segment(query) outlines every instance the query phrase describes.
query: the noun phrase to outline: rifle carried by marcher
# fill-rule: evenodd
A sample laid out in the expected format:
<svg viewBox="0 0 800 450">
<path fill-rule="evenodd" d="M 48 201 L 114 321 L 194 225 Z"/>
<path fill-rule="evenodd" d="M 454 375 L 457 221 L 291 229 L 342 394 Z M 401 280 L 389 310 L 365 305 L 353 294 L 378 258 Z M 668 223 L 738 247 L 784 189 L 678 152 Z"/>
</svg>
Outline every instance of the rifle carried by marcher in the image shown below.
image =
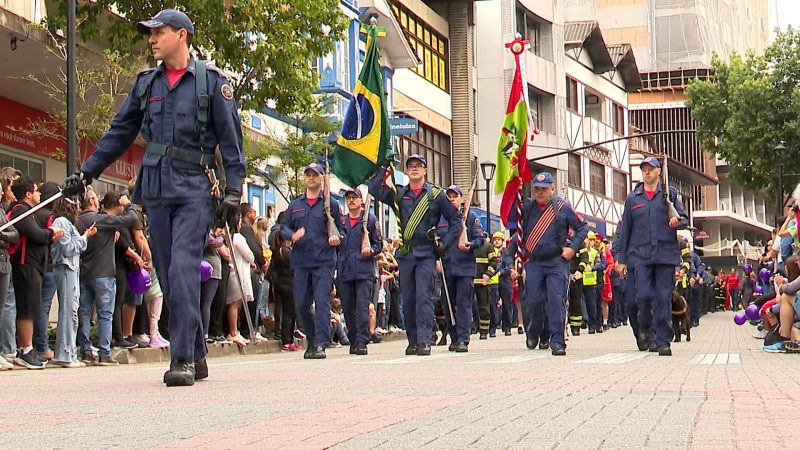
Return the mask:
<svg viewBox="0 0 800 450">
<path fill-rule="evenodd" d="M 371 199 L 371 195 L 367 192 L 366 197 L 363 205 L 362 218 L 362 234 L 361 249 L 362 253 L 365 250 L 371 251 L 371 245 L 368 231 L 369 213 L 370 203 Z"/>
<path fill-rule="evenodd" d="M 331 214 L 330 191 L 330 171 L 328 154 L 326 150 L 325 160 L 326 162 L 326 168 L 324 176 L 323 201 L 323 208 L 326 220 L 327 228 L 327 233 L 329 238 L 334 237 L 341 240 L 341 237 L 335 221 Z"/>
<path fill-rule="evenodd" d="M 477 172 L 476 172 L 471 185 L 467 193 L 466 200 L 464 204 L 464 208 L 462 214 L 462 226 L 458 242 L 458 244 L 468 244 L 469 242 L 467 234 L 467 219 L 469 214 L 469 210 L 472 203 L 473 198 L 477 182 Z"/>
<path fill-rule="evenodd" d="M 669 192 L 668 177 L 668 156 L 664 155 L 663 159 L 662 180 L 662 188 L 664 200 L 667 206 L 668 210 L 668 219 L 676 218 L 680 220 L 680 216 L 670 198 Z"/>
</svg>

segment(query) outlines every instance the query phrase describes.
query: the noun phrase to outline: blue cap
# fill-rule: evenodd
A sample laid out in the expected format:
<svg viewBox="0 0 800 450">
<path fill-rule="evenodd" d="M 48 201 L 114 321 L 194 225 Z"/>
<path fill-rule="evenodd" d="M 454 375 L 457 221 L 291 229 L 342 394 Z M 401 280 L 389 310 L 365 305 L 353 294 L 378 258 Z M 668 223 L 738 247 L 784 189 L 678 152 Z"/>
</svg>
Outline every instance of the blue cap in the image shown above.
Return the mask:
<svg viewBox="0 0 800 450">
<path fill-rule="evenodd" d="M 450 185 L 446 190 L 447 193 L 451 192 L 451 191 L 456 193 L 460 196 L 463 195 L 462 190 L 459 186 L 454 184 L 455 185 Z"/>
<path fill-rule="evenodd" d="M 164 9 L 151 18 L 150 20 L 137 22 L 136 24 L 136 28 L 139 33 L 145 34 L 149 34 L 151 29 L 158 28 L 169 25 L 177 29 L 185 28 L 190 35 L 194 35 L 194 28 L 192 22 L 186 14 L 180 11 L 173 9 Z"/>
<path fill-rule="evenodd" d="M 534 176 L 533 183 L 533 188 L 548 188 L 554 183 L 554 179 L 552 175 L 548 172 L 541 172 Z"/>
<path fill-rule="evenodd" d="M 345 190 L 344 195 L 346 197 L 349 195 L 353 195 L 359 198 L 362 198 L 362 194 L 360 189 L 356 188 L 349 188 Z"/>
<path fill-rule="evenodd" d="M 640 169 L 642 165 L 647 164 L 655 168 L 659 168 L 661 167 L 660 163 L 657 158 L 653 157 L 654 156 L 650 156 L 646 158 L 640 163 Z"/>
<path fill-rule="evenodd" d="M 420 161 L 427 169 L 427 161 L 425 157 L 421 155 L 417 154 L 412 154 L 414 155 L 411 155 L 407 158 L 405 163 L 406 167 L 408 166 L 409 162 L 413 160 L 417 160 Z"/>
<path fill-rule="evenodd" d="M 312 163 L 304 167 L 303 173 L 310 171 L 316 172 L 318 174 L 322 175 L 326 172 L 323 166 L 317 163 Z"/>
</svg>

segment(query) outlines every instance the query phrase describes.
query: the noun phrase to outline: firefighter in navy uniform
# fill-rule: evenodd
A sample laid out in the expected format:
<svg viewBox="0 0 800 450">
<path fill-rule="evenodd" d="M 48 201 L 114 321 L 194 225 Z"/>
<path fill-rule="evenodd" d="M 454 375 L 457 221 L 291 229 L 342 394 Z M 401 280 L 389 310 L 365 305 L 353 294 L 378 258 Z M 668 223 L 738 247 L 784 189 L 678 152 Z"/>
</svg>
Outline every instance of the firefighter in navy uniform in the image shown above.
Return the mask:
<svg viewBox="0 0 800 450">
<path fill-rule="evenodd" d="M 338 251 L 337 278 L 338 291 L 347 323 L 347 332 L 350 343 L 350 354 L 367 355 L 367 345 L 369 341 L 369 305 L 372 300 L 375 281 L 376 269 L 374 257 L 382 251 L 383 243 L 380 232 L 376 225 L 377 218 L 368 211 L 363 211 L 363 201 L 361 191 L 356 188 L 345 190 L 345 201 L 348 212 L 343 218 L 345 232 Z M 369 248 L 362 248 L 364 236 L 363 223 L 367 219 L 366 229 L 368 234 Z"/>
<path fill-rule="evenodd" d="M 460 214 L 438 187 L 426 182 L 427 162 L 423 156 L 414 154 L 408 157 L 405 162 L 406 172 L 409 178 L 409 185 L 398 188 L 396 193 L 400 209 L 400 219 L 403 245 L 396 252 L 399 268 L 401 289 L 408 344 L 404 354 L 424 356 L 430 355 L 430 345 L 435 334 L 433 327 L 434 323 L 433 293 L 436 274 L 435 268 L 437 256 L 443 256 L 449 248 L 455 244 L 461 225 Z M 395 204 L 395 193 L 384 181 L 387 174 L 387 168 L 381 168 L 369 182 L 369 191 L 378 200 L 389 205 Z M 428 236 L 428 230 L 435 228 L 442 216 L 449 222 L 450 231 L 441 241 L 441 247 L 437 248 Z"/>
<path fill-rule="evenodd" d="M 320 164 L 312 163 L 304 168 L 305 193 L 298 196 L 289 204 L 283 221 L 280 226 L 280 237 L 293 243 L 291 266 L 293 273 L 293 293 L 296 314 L 307 337 L 308 347 L 304 355 L 305 359 L 326 359 L 325 347 L 330 343 L 330 314 L 333 277 L 337 262 L 337 248 L 341 243 L 341 238 L 328 235 L 328 226 L 322 190 L 323 178 L 325 170 Z M 346 232 L 341 221 L 339 202 L 330 201 L 330 216 L 342 237 Z M 374 268 L 372 274 L 374 280 Z"/>
<path fill-rule="evenodd" d="M 525 291 L 524 302 L 529 305 L 523 308 L 525 327 L 528 333 L 526 345 L 530 348 L 536 347 L 540 336 L 544 330 L 544 316 L 535 312 L 546 311 L 549 336 L 549 346 L 553 355 L 561 356 L 566 354 L 566 346 L 564 340 L 565 302 L 568 292 L 568 281 L 570 260 L 574 257 L 586 237 L 588 231 L 586 223 L 577 216 L 567 201 L 554 195 L 554 179 L 550 173 L 542 172 L 535 176 L 533 182 L 533 199 L 525 199 L 522 209 L 523 221 L 523 238 L 524 256 L 529 259 L 525 266 Z M 516 252 L 516 241 L 511 248 L 512 255 Z M 569 237 L 569 230 L 573 230 L 573 236 Z"/>
<path fill-rule="evenodd" d="M 205 345 L 200 309 L 199 263 L 202 259 L 206 235 L 214 222 L 215 208 L 217 225 L 235 224 L 241 197 L 241 186 L 246 166 L 242 146 L 241 124 L 232 89 L 223 71 L 192 57 L 189 51 L 194 34 L 194 28 L 186 13 L 166 8 L 150 20 L 136 23 L 137 31 L 148 35 L 154 59 L 163 63 L 139 74 L 129 95 L 112 121 L 111 127 L 97 143 L 94 151 L 77 173 L 65 179 L 63 190 L 65 196 L 80 196 L 88 184 L 127 151 L 139 133 L 148 141 L 132 199 L 147 209 L 155 267 L 165 298 L 168 302 L 171 364 L 163 379 L 168 386 L 189 385 L 208 376 Z M 218 205 L 214 151 L 219 146 L 227 182 L 223 200 Z"/>
<path fill-rule="evenodd" d="M 670 187 L 668 192 L 663 191 L 660 162 L 654 157 L 646 157 L 640 165 L 644 181 L 627 196 L 614 247 L 617 260 L 616 269 L 624 276 L 629 265 L 634 268 L 633 273 L 633 294 L 628 283 L 628 295 L 634 295 L 636 312 L 629 308 L 629 319 L 636 335 L 637 345 L 641 351 L 654 345 L 660 356 L 671 356 L 670 342 L 674 339 L 671 317 L 672 294 L 675 278 L 675 267 L 682 263 L 676 230 L 687 226 L 688 218 L 678 198 L 676 189 Z M 677 217 L 670 217 L 667 200 L 672 203 L 677 213 Z"/>
<path fill-rule="evenodd" d="M 476 271 L 475 249 L 480 248 L 483 243 L 483 229 L 475 213 L 469 212 L 466 222 L 467 230 L 466 245 L 459 244 L 459 236 L 455 237 L 455 244 L 450 247 L 442 259 L 444 272 L 451 304 L 456 316 L 456 324 L 454 328 L 450 315 L 450 309 L 448 305 L 445 290 L 441 288 L 441 305 L 451 340 L 449 350 L 457 352 L 467 352 L 470 339 L 470 328 L 472 316 L 472 306 L 474 299 L 474 292 L 473 281 Z M 450 185 L 445 192 L 455 208 L 460 209 L 464 201 L 461 188 L 457 185 Z M 437 226 L 437 234 L 441 237 L 451 233 L 448 220 L 443 217 Z M 461 226 L 457 231 L 461 234 Z"/>
<path fill-rule="evenodd" d="M 474 275 L 475 292 L 477 299 L 477 303 L 479 315 L 479 339 L 483 340 L 488 338 L 491 315 L 491 279 L 496 275 L 499 259 L 499 252 L 487 237 L 482 246 L 475 251 L 475 260 L 477 270 Z"/>
</svg>

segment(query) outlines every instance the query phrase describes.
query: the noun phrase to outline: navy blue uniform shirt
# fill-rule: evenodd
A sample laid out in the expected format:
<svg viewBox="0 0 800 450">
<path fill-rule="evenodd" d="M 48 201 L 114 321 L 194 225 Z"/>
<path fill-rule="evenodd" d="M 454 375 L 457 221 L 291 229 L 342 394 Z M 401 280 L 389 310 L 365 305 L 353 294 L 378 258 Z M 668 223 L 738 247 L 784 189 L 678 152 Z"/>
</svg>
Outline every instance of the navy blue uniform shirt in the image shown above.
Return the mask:
<svg viewBox="0 0 800 450">
<path fill-rule="evenodd" d="M 431 258 L 436 257 L 432 243 L 429 239 L 427 233 L 430 228 L 437 226 L 442 216 L 449 222 L 449 229 L 461 231 L 461 214 L 451 203 L 443 190 L 439 191 L 438 195 L 433 195 L 433 186 L 426 182 L 419 195 L 415 195 L 408 187 L 398 187 L 401 227 L 404 229 L 416 206 L 425 195 L 431 198 L 430 206 L 410 240 L 403 239 L 403 244 L 410 247 L 410 254 L 416 257 Z M 394 192 L 382 183 L 386 174 L 386 168 L 381 168 L 369 182 L 369 192 L 381 202 L 390 205 L 394 204 Z M 456 241 L 458 233 L 448 233 L 442 240 L 443 244 L 448 247 L 452 246 Z M 397 256 L 404 257 L 399 250 Z"/>
<path fill-rule="evenodd" d="M 464 251 L 458 249 L 458 241 L 461 230 L 459 229 L 454 242 L 442 259 L 445 265 L 445 272 L 447 276 L 457 276 L 474 278 L 477 270 L 475 255 L 475 250 L 483 246 L 484 242 L 484 232 L 479 220 L 474 213 L 470 212 L 466 221 L 467 229 L 467 239 L 471 249 Z M 441 238 L 451 233 L 449 223 L 446 219 L 442 218 L 437 226 L 437 232 Z"/>
<path fill-rule="evenodd" d="M 531 260 L 549 260 L 555 257 L 560 257 L 564 247 L 569 247 L 577 254 L 589 231 L 586 222 L 578 217 L 567 201 L 554 195 L 552 202 L 556 210 L 555 218 L 542 236 L 532 254 L 524 249 L 526 240 L 544 212 L 532 198 L 525 198 L 522 205 L 523 225 L 522 243 L 524 256 Z M 512 241 L 511 254 L 515 255 L 517 246 L 516 241 Z M 569 237 L 569 228 L 574 231 L 574 235 Z"/>
<path fill-rule="evenodd" d="M 196 61 L 192 57 L 185 72 L 173 87 L 169 86 L 163 64 L 140 73 L 130 94 L 125 100 L 113 120 L 110 128 L 96 144 L 94 152 L 82 165 L 81 170 L 87 178 L 95 179 L 100 176 L 101 172 L 126 152 L 140 132 L 148 142 L 169 145 L 186 150 L 200 152 L 197 116 L 198 105 L 195 78 Z M 222 92 L 230 92 L 226 75 L 218 69 L 209 65 L 207 72 L 209 103 L 209 116 L 204 137 L 204 152 L 211 153 L 219 145 L 228 187 L 240 187 L 245 173 L 245 160 L 243 151 L 240 119 L 235 102 L 225 96 Z M 196 198 L 208 198 L 211 185 L 201 165 L 151 153 L 145 153 L 133 197 L 133 202 L 140 203 L 146 200 L 177 203 Z M 140 108 L 140 100 L 143 95 L 147 96 L 147 121 L 144 113 Z M 155 74 L 148 94 L 145 76 L 154 70 Z"/>
<path fill-rule="evenodd" d="M 293 244 L 293 251 L 291 265 L 291 269 L 334 268 L 337 260 L 336 247 L 330 246 L 328 240 L 327 224 L 324 212 L 324 197 L 320 194 L 313 206 L 309 204 L 306 194 L 302 194 L 293 200 L 288 206 L 284 219 L 280 227 L 281 238 L 291 240 L 292 234 L 301 228 L 305 228 L 305 236 Z M 331 214 L 341 235 L 344 236 L 345 230 L 341 222 L 341 216 L 338 202 L 331 200 Z"/>
<path fill-rule="evenodd" d="M 376 272 L 374 256 L 382 252 L 383 244 L 380 232 L 376 225 L 377 217 L 369 213 L 367 227 L 371 250 L 371 256 L 364 256 L 360 253 L 363 234 L 363 219 L 359 218 L 354 225 L 350 224 L 349 215 L 343 215 L 342 220 L 346 232 L 338 249 L 338 280 L 343 281 L 366 280 L 375 280 Z"/>
<path fill-rule="evenodd" d="M 669 187 L 669 195 L 680 217 L 680 224 L 677 229 L 669 227 L 668 209 L 663 197 L 660 184 L 653 198 L 648 200 L 641 183 L 627 196 L 622 217 L 617 230 L 618 236 L 614 244 L 613 249 L 617 262 L 628 265 L 645 264 L 652 265 L 661 264 L 677 266 L 681 263 L 681 258 L 676 230 L 685 228 L 688 223 L 688 217 L 681 203 L 677 197 L 677 192 L 673 187 Z"/>
</svg>

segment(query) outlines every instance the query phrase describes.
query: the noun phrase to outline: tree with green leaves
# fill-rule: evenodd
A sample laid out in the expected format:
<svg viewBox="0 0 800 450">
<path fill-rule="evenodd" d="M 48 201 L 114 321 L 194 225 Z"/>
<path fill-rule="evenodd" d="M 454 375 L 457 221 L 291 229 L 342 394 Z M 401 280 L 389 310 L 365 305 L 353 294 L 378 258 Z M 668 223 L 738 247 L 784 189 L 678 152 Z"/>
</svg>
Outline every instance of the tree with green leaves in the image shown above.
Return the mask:
<svg viewBox="0 0 800 450">
<path fill-rule="evenodd" d="M 262 178 L 268 183 L 274 186 L 287 203 L 298 194 L 304 192 L 305 186 L 302 177 L 305 166 L 332 152 L 330 138 L 340 126 L 321 114 L 320 109 L 314 108 L 310 114 L 305 116 L 296 115 L 285 120 L 287 126 L 283 136 L 273 133 L 260 139 L 248 139 L 245 147 L 248 163 L 248 176 Z M 269 173 L 263 171 L 263 167 L 271 162 L 275 163 L 275 170 Z"/>
<path fill-rule="evenodd" d="M 715 154 L 731 165 L 730 178 L 754 190 L 776 185 L 777 163 L 782 162 L 786 172 L 800 173 L 800 160 L 796 156 L 800 150 L 800 29 L 789 28 L 785 31 L 779 31 L 775 39 L 762 56 L 748 53 L 743 57 L 734 53 L 728 63 L 715 56 L 711 65 L 713 78 L 709 80 L 694 80 L 686 89 L 687 103 L 693 117 L 697 122 L 697 136 L 703 148 Z M 772 149 L 784 140 L 787 150 L 780 154 Z"/>
<path fill-rule="evenodd" d="M 313 92 L 317 87 L 317 73 L 310 68 L 311 59 L 331 52 L 347 27 L 348 21 L 339 9 L 339 0 L 188 0 L 169 2 L 146 0 L 96 0 L 89 2 L 78 2 L 79 33 L 85 40 L 101 35 L 109 40 L 113 50 L 124 52 L 143 44 L 146 39 L 135 31 L 134 22 L 148 19 L 165 7 L 174 7 L 187 13 L 195 26 L 194 46 L 200 58 L 209 60 L 228 73 L 235 74 L 231 82 L 235 97 L 242 108 L 260 111 L 272 100 L 276 110 L 283 114 L 308 114 L 315 104 Z M 51 29 L 60 29 L 65 25 L 66 0 L 57 0 L 58 9 L 47 18 L 46 25 Z M 120 14 L 109 19 L 111 6 Z"/>
<path fill-rule="evenodd" d="M 78 143 L 95 142 L 105 133 L 117 111 L 117 106 L 129 93 L 129 85 L 143 59 L 127 52 L 123 53 L 111 50 L 104 50 L 101 56 L 91 54 L 86 48 L 78 47 L 76 51 L 76 66 L 80 68 L 77 73 L 76 82 L 76 128 Z M 64 145 L 56 150 L 50 157 L 63 161 L 66 157 L 67 138 L 65 127 L 67 114 L 66 101 L 66 64 L 67 58 L 66 41 L 60 36 L 47 32 L 45 50 L 49 56 L 61 62 L 62 69 L 53 74 L 29 74 L 20 78 L 30 82 L 39 87 L 57 106 L 41 118 L 29 119 L 25 126 L 14 130 L 27 135 L 43 138 L 49 138 L 60 142 Z M 78 165 L 86 159 L 88 148 L 79 144 Z M 29 25 L 35 29 L 41 28 L 37 25 Z"/>
</svg>

